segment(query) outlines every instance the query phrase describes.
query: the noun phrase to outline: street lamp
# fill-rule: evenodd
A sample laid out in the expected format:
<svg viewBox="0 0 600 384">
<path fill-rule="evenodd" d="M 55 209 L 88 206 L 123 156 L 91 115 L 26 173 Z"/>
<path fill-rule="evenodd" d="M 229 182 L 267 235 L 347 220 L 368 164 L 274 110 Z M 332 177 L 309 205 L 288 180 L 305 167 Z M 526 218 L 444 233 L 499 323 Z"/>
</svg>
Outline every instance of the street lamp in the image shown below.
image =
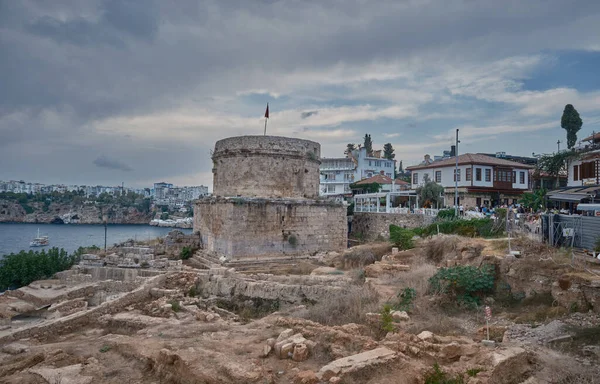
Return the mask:
<svg viewBox="0 0 600 384">
<path fill-rule="evenodd" d="M 107 249 L 107 222 L 108 218 L 107 215 L 103 215 L 104 232 L 104 249 L 105 253 Z"/>
<path fill-rule="evenodd" d="M 455 217 L 458 217 L 458 145 L 460 142 L 458 138 L 459 133 L 459 129 L 456 129 L 456 136 L 455 157 L 455 164 L 456 162 L 455 169 L 454 177 L 455 181 L 455 193 L 454 199 L 455 213 Z"/>
</svg>

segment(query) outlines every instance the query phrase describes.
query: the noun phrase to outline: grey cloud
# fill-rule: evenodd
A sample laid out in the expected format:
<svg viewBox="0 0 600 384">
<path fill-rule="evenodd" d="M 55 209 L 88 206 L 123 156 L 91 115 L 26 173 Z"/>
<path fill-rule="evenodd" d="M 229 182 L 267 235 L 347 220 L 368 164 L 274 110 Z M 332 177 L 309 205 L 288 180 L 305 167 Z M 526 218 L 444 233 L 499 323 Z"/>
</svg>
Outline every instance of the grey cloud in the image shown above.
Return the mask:
<svg viewBox="0 0 600 384">
<path fill-rule="evenodd" d="M 282 0 L 278 1 L 259 1 L 179 0 L 174 3 L 139 0 L 38 1 L 26 0 L 0 0 L 0 72 L 3 76 L 0 91 L 0 118 L 16 113 L 28 114 L 32 118 L 0 123 L 0 147 L 31 147 L 32 136 L 55 150 L 74 137 L 84 136 L 101 153 L 127 154 L 135 178 L 150 164 L 160 168 L 161 175 L 179 171 L 210 170 L 210 162 L 193 147 L 213 143 L 189 143 L 185 156 L 171 144 L 169 154 L 177 164 L 156 160 L 156 154 L 133 148 L 118 147 L 93 129 L 94 121 L 112 117 L 139 115 L 177 108 L 186 104 L 208 108 L 239 91 L 268 88 L 275 91 L 296 75 L 324 72 L 333 66 L 362 68 L 367 63 L 389 60 L 425 62 L 431 65 L 448 60 L 484 64 L 498 57 L 556 49 L 579 48 L 590 41 L 598 43 L 600 32 L 600 1 L 573 1 L 566 5 L 563 0 L 499 1 L 469 1 L 457 0 L 417 2 L 336 0 L 331 2 Z M 48 159 L 26 156 L 15 150 L 11 161 L 18 165 L 22 179 L 42 161 L 53 169 L 59 180 L 73 174 L 56 165 L 70 161 L 54 154 Z M 67 109 L 72 117 L 52 126 L 42 117 L 29 124 L 40 112 L 49 109 L 63 115 Z M 306 109 L 301 116 L 306 119 L 321 106 L 312 104 L 293 106 Z M 92 149 L 79 146 L 67 152 L 85 155 Z M 88 153 L 78 172 L 93 162 L 100 167 Z M 306 84 L 306 100 L 319 95 Z M 89 172 L 90 182 L 107 172 Z M 240 110 L 226 105 L 221 109 L 236 114 Z M 17 168 L 13 166 L 2 166 L 0 172 Z M 191 152 L 196 156 L 193 161 L 186 158 Z"/>
<path fill-rule="evenodd" d="M 306 111 L 301 113 L 301 118 L 304 119 L 305 119 L 311 116 L 316 115 L 318 114 L 318 110 L 313 110 L 315 111 Z"/>
<path fill-rule="evenodd" d="M 103 155 L 101 155 L 92 162 L 98 167 L 111 169 L 125 171 L 132 171 L 132 168 L 126 164 L 120 161 L 115 159 L 111 159 Z"/>
</svg>

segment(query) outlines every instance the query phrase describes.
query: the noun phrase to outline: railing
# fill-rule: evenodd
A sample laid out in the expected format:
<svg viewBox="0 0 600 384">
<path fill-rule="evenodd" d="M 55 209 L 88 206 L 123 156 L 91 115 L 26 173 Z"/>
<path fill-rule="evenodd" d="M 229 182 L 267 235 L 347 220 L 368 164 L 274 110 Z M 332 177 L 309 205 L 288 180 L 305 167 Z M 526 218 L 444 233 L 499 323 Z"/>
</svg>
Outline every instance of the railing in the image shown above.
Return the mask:
<svg viewBox="0 0 600 384">
<path fill-rule="evenodd" d="M 379 213 L 402 214 L 411 214 L 429 216 L 436 217 L 439 211 L 438 209 L 422 208 L 417 208 L 412 210 L 408 208 L 395 207 L 391 207 L 387 208 L 383 205 L 378 206 L 373 204 L 371 205 L 355 205 L 354 212 Z"/>
</svg>

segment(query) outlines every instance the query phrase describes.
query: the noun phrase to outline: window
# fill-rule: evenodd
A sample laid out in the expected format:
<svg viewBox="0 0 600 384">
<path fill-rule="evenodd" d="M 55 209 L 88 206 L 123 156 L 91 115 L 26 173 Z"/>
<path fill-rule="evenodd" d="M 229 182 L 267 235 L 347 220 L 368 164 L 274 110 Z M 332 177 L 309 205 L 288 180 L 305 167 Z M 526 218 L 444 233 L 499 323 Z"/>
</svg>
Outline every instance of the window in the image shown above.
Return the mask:
<svg viewBox="0 0 600 384">
<path fill-rule="evenodd" d="M 377 167 L 381 167 L 381 161 L 375 161 L 375 166 Z"/>
<path fill-rule="evenodd" d="M 391 178 L 391 173 L 386 173 L 386 176 L 390 178 Z"/>
<path fill-rule="evenodd" d="M 460 182 L 460 177 L 461 171 L 460 169 L 456 170 L 455 168 L 454 173 L 454 181 L 456 181 Z"/>
<path fill-rule="evenodd" d="M 435 171 L 435 182 L 437 183 L 441 183 L 441 171 Z"/>
<path fill-rule="evenodd" d="M 481 205 L 482 199 L 480 198 L 476 198 L 476 205 L 477 207 L 481 207 Z"/>
<path fill-rule="evenodd" d="M 471 181 L 472 179 L 472 170 L 471 168 L 467 168 L 465 173 L 465 177 L 466 181 Z"/>
<path fill-rule="evenodd" d="M 512 174 L 512 182 L 515 183 L 516 183 L 516 171 L 513 171 Z"/>
<path fill-rule="evenodd" d="M 524 171 L 520 171 L 520 180 L 519 178 L 520 184 L 525 184 L 525 173 Z"/>
<path fill-rule="evenodd" d="M 497 170 L 495 173 L 495 181 L 502 182 L 512 182 L 514 174 L 510 171 L 506 170 Z M 487 178 L 487 171 L 486 173 L 486 180 Z"/>
<path fill-rule="evenodd" d="M 491 182 L 491 169 L 485 169 L 485 181 L 487 182 Z"/>
<path fill-rule="evenodd" d="M 575 165 L 573 169 L 574 170 L 573 174 L 574 172 L 574 178 L 573 176 L 574 181 L 580 180 L 579 179 L 579 165 Z"/>
<path fill-rule="evenodd" d="M 327 185 L 327 193 L 335 193 L 335 185 Z"/>
<path fill-rule="evenodd" d="M 369 166 L 372 166 L 372 163 L 370 159 L 368 163 L 369 163 Z"/>
<path fill-rule="evenodd" d="M 595 178 L 596 176 L 596 163 L 593 161 L 586 163 L 582 163 L 580 167 L 580 177 L 581 179 L 590 178 Z"/>
<path fill-rule="evenodd" d="M 413 183 L 414 184 L 418 184 L 418 173 L 414 173 L 412 177 Z"/>
<path fill-rule="evenodd" d="M 482 172 L 481 168 L 477 168 L 475 169 L 476 177 L 476 181 L 481 181 L 482 179 Z"/>
</svg>

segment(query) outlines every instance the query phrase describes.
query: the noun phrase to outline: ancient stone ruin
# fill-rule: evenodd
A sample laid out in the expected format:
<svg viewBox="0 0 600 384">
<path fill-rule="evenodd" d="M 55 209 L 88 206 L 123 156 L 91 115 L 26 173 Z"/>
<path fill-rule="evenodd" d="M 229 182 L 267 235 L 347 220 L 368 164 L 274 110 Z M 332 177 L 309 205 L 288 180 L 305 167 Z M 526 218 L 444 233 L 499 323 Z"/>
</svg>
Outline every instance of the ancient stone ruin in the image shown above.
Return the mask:
<svg viewBox="0 0 600 384">
<path fill-rule="evenodd" d="M 273 136 L 241 136 L 224 139 L 217 142 L 213 153 L 214 195 L 197 201 L 194 210 L 194 232 L 200 232 L 204 249 L 231 260 L 252 257 L 277 257 L 314 254 L 320 252 L 339 251 L 347 246 L 346 208 L 341 204 L 318 199 L 320 154 L 320 144 L 306 140 Z"/>
</svg>

